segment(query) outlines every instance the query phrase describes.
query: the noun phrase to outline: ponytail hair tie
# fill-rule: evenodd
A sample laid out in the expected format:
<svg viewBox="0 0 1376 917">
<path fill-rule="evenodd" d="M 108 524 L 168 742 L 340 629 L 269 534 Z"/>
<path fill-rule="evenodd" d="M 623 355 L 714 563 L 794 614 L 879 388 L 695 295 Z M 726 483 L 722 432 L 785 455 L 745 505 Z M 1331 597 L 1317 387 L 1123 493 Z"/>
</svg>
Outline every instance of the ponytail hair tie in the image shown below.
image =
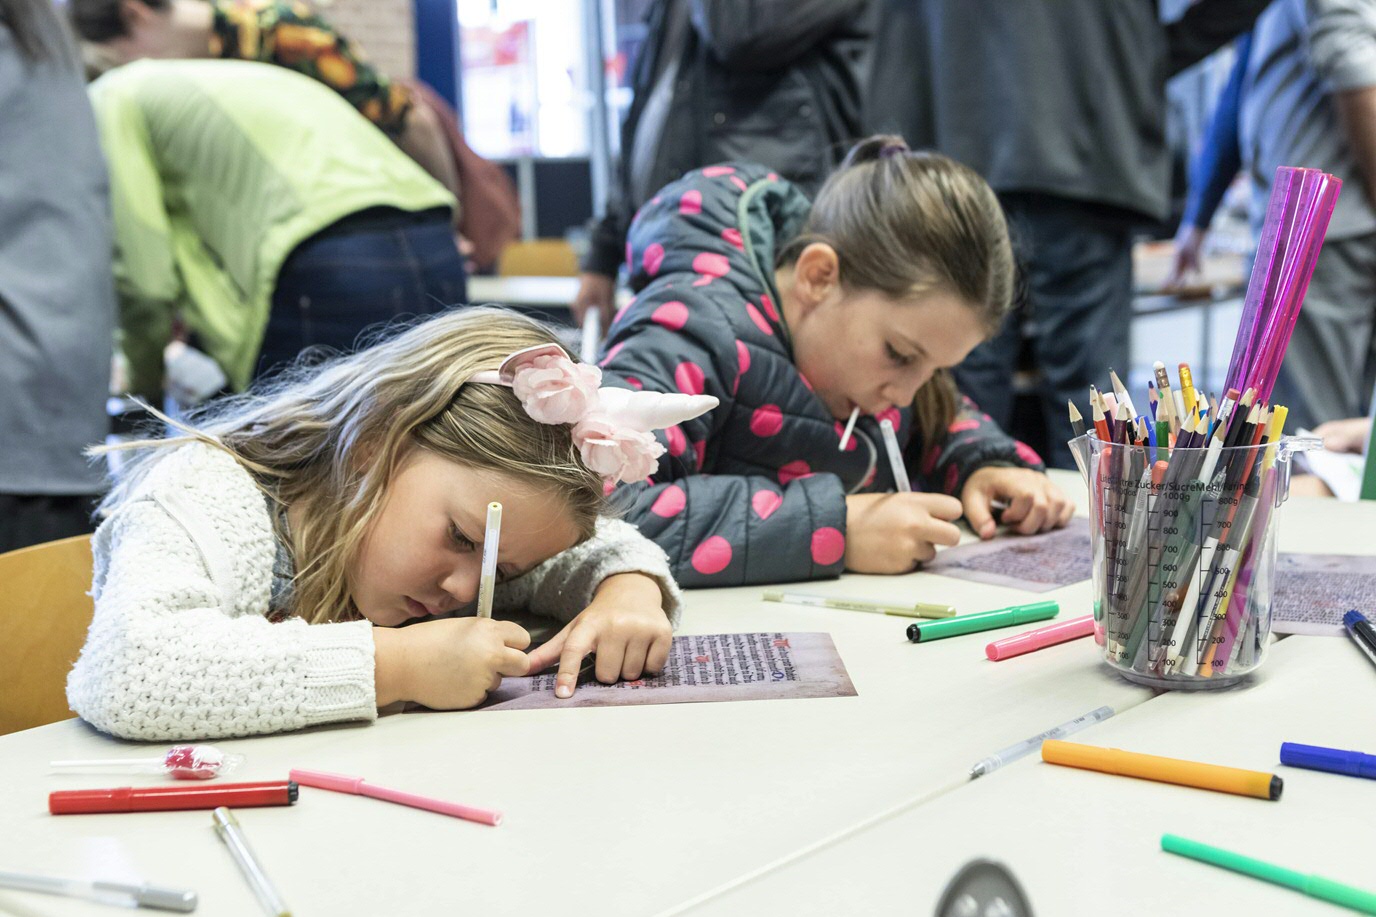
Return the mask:
<svg viewBox="0 0 1376 917">
<path fill-rule="evenodd" d="M 910 152 L 910 148 L 904 144 L 894 143 L 890 143 L 881 148 L 879 152 L 879 158 L 888 159 Z"/>
</svg>

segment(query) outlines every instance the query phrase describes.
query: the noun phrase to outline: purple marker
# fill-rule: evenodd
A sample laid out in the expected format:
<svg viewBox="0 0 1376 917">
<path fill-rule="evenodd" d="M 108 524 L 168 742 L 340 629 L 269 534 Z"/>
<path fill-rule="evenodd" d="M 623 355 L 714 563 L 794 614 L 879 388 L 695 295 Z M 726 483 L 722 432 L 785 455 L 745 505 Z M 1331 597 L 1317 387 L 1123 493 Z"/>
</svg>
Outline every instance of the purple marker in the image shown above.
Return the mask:
<svg viewBox="0 0 1376 917">
<path fill-rule="evenodd" d="M 1280 752 L 1281 763 L 1285 765 L 1372 779 L 1376 779 L 1376 756 L 1355 751 L 1348 751 L 1317 746 L 1286 742 L 1282 744 Z"/>
</svg>

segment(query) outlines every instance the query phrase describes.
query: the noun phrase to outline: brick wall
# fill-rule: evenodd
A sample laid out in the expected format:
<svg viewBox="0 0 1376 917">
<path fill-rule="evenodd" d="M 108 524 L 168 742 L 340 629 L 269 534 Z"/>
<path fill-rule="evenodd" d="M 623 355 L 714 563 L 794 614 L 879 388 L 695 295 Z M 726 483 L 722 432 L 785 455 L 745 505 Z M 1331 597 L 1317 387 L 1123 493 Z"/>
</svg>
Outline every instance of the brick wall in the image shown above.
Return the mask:
<svg viewBox="0 0 1376 917">
<path fill-rule="evenodd" d="M 390 76 L 411 78 L 415 75 L 414 13 L 412 0 L 315 0 L 313 5 L 344 34 L 361 47 L 367 58 L 383 73 Z"/>
</svg>

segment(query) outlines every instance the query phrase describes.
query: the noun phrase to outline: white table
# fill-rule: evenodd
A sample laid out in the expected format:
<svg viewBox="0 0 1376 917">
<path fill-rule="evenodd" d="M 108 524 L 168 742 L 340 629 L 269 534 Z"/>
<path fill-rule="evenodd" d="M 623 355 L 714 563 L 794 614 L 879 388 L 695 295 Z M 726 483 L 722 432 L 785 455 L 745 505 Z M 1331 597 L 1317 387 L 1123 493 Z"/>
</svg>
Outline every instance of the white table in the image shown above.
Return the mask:
<svg viewBox="0 0 1376 917">
<path fill-rule="evenodd" d="M 1082 640 L 997 664 L 982 658 L 987 633 L 915 646 L 906 641 L 904 619 L 761 602 L 759 588 L 690 592 L 685 632 L 829 630 L 860 694 L 853 698 L 675 706 L 394 715 L 368 727 L 347 726 L 216 744 L 249 757 L 237 780 L 281 779 L 292 766 L 361 775 L 376 782 L 505 811 L 506 824 L 494 829 L 380 802 L 305 788 L 296 807 L 239 810 L 240 822 L 289 903 L 301 914 L 466 913 L 501 914 L 530 909 L 609 915 L 667 912 L 698 899 L 712 904 L 714 892 L 904 805 L 916 813 L 943 806 L 942 833 L 969 819 L 953 801 L 968 797 L 963 776 L 975 758 L 1105 703 L 1121 716 L 1082 735 L 1096 742 L 1152 696 L 1099 665 L 1093 644 Z M 0 870 L 142 879 L 200 891 L 200 914 L 255 914 L 257 907 L 203 812 L 52 817 L 44 810 L 50 790 L 137 781 L 47 774 L 48 759 L 147 753 L 71 721 L 0 738 Z M 917 595 L 972 611 L 1028 600 L 1024 593 L 925 574 L 901 578 L 853 577 L 806 587 L 811 591 L 864 596 Z M 99 905 L 0 891 L 0 910 L 29 915 L 103 914 Z M 1084 613 L 1090 607 L 1088 582 L 1047 594 L 1063 602 L 1062 618 Z M 804 911 L 814 892 L 778 886 L 770 907 Z M 1309 550 L 1328 550 L 1318 523 L 1342 508 L 1328 503 L 1305 528 L 1316 533 Z M 1020 775 L 1011 768 L 984 781 L 991 787 Z M 931 881 L 950 874 L 944 860 Z M 1069 791 L 1089 793 L 1082 778 Z M 1372 544 L 1375 519 L 1363 535 Z"/>
<path fill-rule="evenodd" d="M 1285 793 L 1276 803 L 1046 765 L 1035 755 L 920 806 L 910 806 L 877 823 L 864 822 L 812 849 L 802 844 L 794 854 L 669 912 L 695 914 L 753 914 L 786 900 L 791 914 L 927 914 L 933 911 L 944 886 L 962 864 L 979 856 L 1003 861 L 1019 876 L 1038 914 L 1110 913 L 1120 915 L 1180 913 L 1188 905 L 1223 914 L 1339 913 L 1332 905 L 1158 851 L 1161 833 L 1175 833 L 1294 868 L 1372 888 L 1370 853 L 1376 846 L 1376 782 L 1278 766 L 1282 740 L 1376 752 L 1376 718 L 1369 713 L 1376 696 L 1376 670 L 1346 638 L 1291 637 L 1278 642 L 1250 685 L 1220 692 L 1166 692 L 1070 739 L 1086 743 L 1280 773 L 1286 780 Z M 1376 504 L 1295 498 L 1282 511 L 1278 547 L 1285 552 L 1376 553 Z M 1060 722 L 1052 719 L 1041 725 L 1027 721 L 1016 741 Z"/>
<path fill-rule="evenodd" d="M 1376 849 L 1376 782 L 1279 765 L 1281 741 L 1376 750 L 1376 719 L 1370 715 L 1370 698 L 1376 695 L 1376 669 L 1345 639 L 1294 636 L 1277 643 L 1253 687 L 1210 694 L 1171 692 L 1083 732 L 1074 741 L 1279 773 L 1286 782 L 1281 800 L 1273 802 L 1050 765 L 1033 756 L 736 887 L 685 912 L 697 915 L 766 914 L 769 904 L 786 900 L 793 915 L 931 914 L 946 883 L 962 864 L 974 858 L 994 859 L 1013 869 L 1037 914 L 1159 915 L 1185 913 L 1319 915 L 1345 913 L 1336 907 L 1278 887 L 1160 851 L 1160 835 L 1171 832 L 1295 869 L 1372 888 L 1371 850 Z"/>
</svg>

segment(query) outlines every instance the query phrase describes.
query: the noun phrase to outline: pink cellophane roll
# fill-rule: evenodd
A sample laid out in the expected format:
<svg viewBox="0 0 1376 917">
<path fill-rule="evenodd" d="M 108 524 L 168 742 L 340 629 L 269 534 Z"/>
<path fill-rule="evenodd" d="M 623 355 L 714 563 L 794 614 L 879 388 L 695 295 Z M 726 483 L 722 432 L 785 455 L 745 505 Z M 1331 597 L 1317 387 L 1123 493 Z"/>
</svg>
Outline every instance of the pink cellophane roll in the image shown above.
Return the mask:
<svg viewBox="0 0 1376 917">
<path fill-rule="evenodd" d="M 1257 389 L 1259 400 L 1268 400 L 1312 275 L 1341 185 L 1341 180 L 1318 170 L 1281 167 L 1277 171 L 1225 385 L 1243 392 L 1249 387 Z"/>
</svg>

